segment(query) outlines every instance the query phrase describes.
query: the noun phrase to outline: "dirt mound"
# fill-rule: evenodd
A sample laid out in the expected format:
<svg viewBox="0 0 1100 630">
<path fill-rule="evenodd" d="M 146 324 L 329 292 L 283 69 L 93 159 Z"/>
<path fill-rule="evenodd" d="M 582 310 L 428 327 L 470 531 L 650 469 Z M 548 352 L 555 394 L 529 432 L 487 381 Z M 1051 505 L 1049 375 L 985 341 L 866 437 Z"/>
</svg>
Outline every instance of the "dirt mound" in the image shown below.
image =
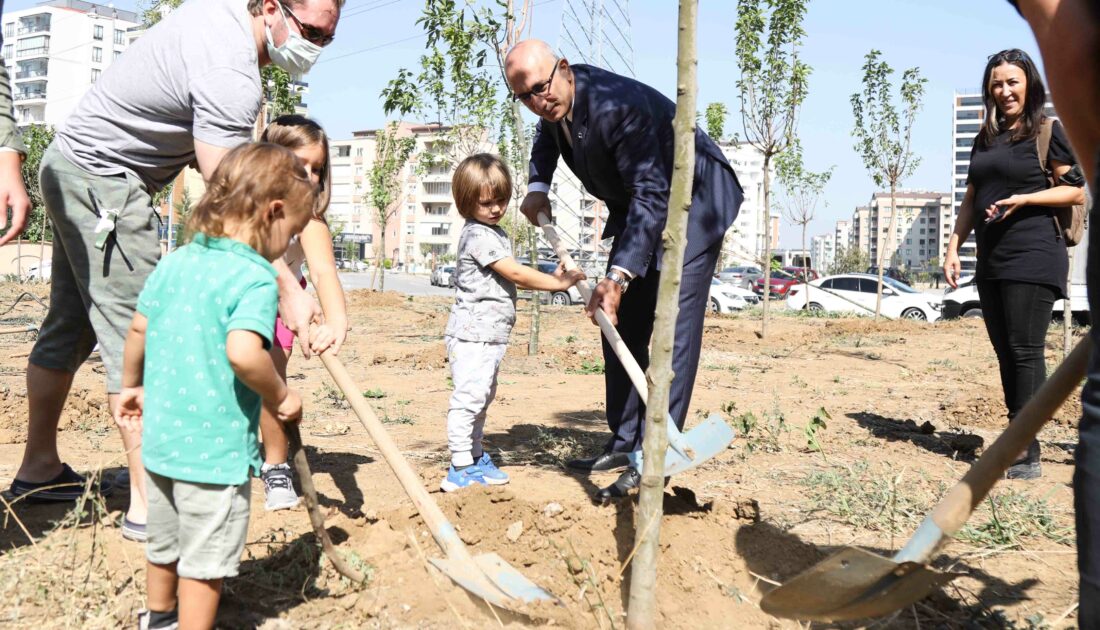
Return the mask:
<svg viewBox="0 0 1100 630">
<path fill-rule="evenodd" d="M 532 608 L 532 617 L 550 619 L 571 627 L 607 627 L 611 618 L 618 627 L 629 589 L 629 566 L 623 569 L 633 551 L 636 513 L 633 501 L 606 508 L 580 504 L 539 503 L 527 501 L 502 488 L 475 488 L 440 497 L 440 504 L 474 554 L 494 552 L 540 586 L 561 599 L 561 606 Z M 661 537 L 663 570 L 659 578 L 659 590 L 678 595 L 660 597 L 661 628 L 720 627 L 735 615 L 744 623 L 765 625 L 767 617 L 744 598 L 756 584 L 738 550 L 747 537 L 735 535 L 739 527 L 755 522 L 759 517 L 756 501 L 699 503 L 692 491 L 676 487 L 666 495 Z M 360 613 L 412 625 L 435 618 L 449 608 L 460 617 L 492 620 L 491 613 L 426 564 L 426 557 L 437 557 L 440 553 L 417 514 L 410 507 L 355 521 L 340 549 L 353 551 L 373 567 L 377 582 L 367 590 L 400 588 L 402 605 L 374 607 L 373 601 L 398 599 L 372 596 L 359 607 Z M 816 559 L 816 551 L 799 559 L 801 566 Z M 752 552 L 767 555 L 761 548 Z"/>
<path fill-rule="evenodd" d="M 998 391 L 993 393 L 982 393 L 975 396 L 942 404 L 941 409 L 949 427 L 970 427 L 1005 428 L 1007 421 L 1007 412 L 1001 395 Z"/>
<path fill-rule="evenodd" d="M 345 294 L 349 311 L 357 309 L 399 308 L 410 300 L 408 296 L 394 292 L 380 292 L 366 289 L 346 290 Z"/>
</svg>

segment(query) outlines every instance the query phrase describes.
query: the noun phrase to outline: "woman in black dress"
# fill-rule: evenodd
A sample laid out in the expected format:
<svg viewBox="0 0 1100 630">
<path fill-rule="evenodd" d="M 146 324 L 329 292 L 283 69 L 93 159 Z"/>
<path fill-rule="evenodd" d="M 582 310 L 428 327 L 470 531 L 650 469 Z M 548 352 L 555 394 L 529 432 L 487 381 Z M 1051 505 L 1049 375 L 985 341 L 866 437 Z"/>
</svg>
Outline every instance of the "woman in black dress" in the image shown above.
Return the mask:
<svg viewBox="0 0 1100 630">
<path fill-rule="evenodd" d="M 1060 123 L 1054 121 L 1046 166 L 1039 163 L 1037 140 L 1044 118 L 1045 88 L 1033 61 L 1023 52 L 1014 48 L 990 56 L 983 77 L 984 122 L 972 149 L 966 190 L 942 266 L 948 283 L 955 287 L 961 268 L 957 249 L 975 229 L 977 241 L 977 267 L 975 276 L 987 331 L 998 359 L 1005 403 L 1011 421 L 1046 378 L 1045 339 L 1055 300 L 1066 297 L 1067 249 L 1055 218 L 1055 208 L 1084 203 L 1083 188 L 1063 182 L 1076 163 Z M 1040 476 L 1040 447 L 1036 440 L 1008 471 L 1008 478 L 1032 479 Z M 1047 170 L 1053 175 L 1054 186 L 1048 185 Z"/>
</svg>

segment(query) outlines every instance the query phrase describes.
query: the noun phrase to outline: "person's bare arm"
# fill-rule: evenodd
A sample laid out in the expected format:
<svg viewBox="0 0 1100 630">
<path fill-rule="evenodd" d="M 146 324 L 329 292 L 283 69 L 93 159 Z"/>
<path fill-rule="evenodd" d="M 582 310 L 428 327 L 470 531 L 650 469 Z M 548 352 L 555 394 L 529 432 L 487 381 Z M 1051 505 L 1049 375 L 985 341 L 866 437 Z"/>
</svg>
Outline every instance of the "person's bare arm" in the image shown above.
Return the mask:
<svg viewBox="0 0 1100 630">
<path fill-rule="evenodd" d="M 135 313 L 125 340 L 123 354 L 122 386 L 115 412 L 115 421 L 121 429 L 133 433 L 140 433 L 142 426 L 143 402 L 143 374 L 147 323 L 147 319 L 142 313 Z"/>
<path fill-rule="evenodd" d="M 561 291 L 566 290 L 577 282 L 584 279 L 585 275 L 578 268 L 567 272 L 559 268 L 554 275 L 546 274 L 519 263 L 513 257 L 505 257 L 489 265 L 492 270 L 520 287 L 529 289 L 551 291 Z"/>
<path fill-rule="evenodd" d="M 312 352 L 320 353 L 331 347 L 333 355 L 338 353 L 346 337 L 348 328 L 348 319 L 344 292 L 338 276 L 333 249 L 332 236 L 327 224 L 319 220 L 311 220 L 301 234 L 300 241 L 308 264 L 309 276 L 316 290 L 325 321 L 311 332 Z"/>
<path fill-rule="evenodd" d="M 198 140 L 194 140 L 195 153 L 198 169 L 206 182 L 209 182 L 214 172 L 221 160 L 229 151 L 229 149 L 209 144 Z"/>
<path fill-rule="evenodd" d="M 231 367 L 239 380 L 258 394 L 266 405 L 275 412 L 276 417 L 281 421 L 290 422 L 298 420 L 301 415 L 301 401 L 297 394 L 287 386 L 276 370 L 274 363 L 264 345 L 262 337 L 255 332 L 239 329 L 230 331 L 226 343 L 226 354 Z"/>
<path fill-rule="evenodd" d="M 7 218 L 5 209 L 10 208 L 11 212 L 10 228 L 0 238 L 0 247 L 12 240 L 22 233 L 31 208 L 31 204 L 25 188 L 21 170 L 22 162 L 22 156 L 18 152 L 12 151 L 0 152 L 0 228 L 4 227 Z"/>
<path fill-rule="evenodd" d="M 957 280 L 961 272 L 961 262 L 958 255 L 958 248 L 969 236 L 973 228 L 975 214 L 973 205 L 974 199 L 974 190 L 972 185 L 968 185 L 956 219 L 954 229 L 947 246 L 944 259 L 943 268 L 945 279 L 950 286 L 957 288 Z"/>
<path fill-rule="evenodd" d="M 1095 182 L 1097 175 L 1097 159 L 1100 152 L 1100 108 L 1096 104 L 1100 88 L 1100 10 L 1092 5 L 1096 0 L 1020 0 L 1018 4 L 1023 15 L 1027 20 L 1038 42 L 1051 95 L 1067 136 L 1080 161 L 1081 166 L 1089 182 Z"/>
</svg>

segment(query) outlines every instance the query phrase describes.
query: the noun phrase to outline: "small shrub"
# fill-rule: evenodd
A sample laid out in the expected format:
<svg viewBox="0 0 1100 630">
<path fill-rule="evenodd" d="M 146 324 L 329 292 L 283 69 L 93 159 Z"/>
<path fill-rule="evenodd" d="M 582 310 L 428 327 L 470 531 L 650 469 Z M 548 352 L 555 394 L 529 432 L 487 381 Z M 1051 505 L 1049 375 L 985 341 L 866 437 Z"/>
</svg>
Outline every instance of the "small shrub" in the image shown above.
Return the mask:
<svg viewBox="0 0 1100 630">
<path fill-rule="evenodd" d="M 385 397 L 386 395 L 384 391 L 380 389 L 370 389 L 363 392 L 363 397 L 370 399 L 380 399 Z"/>
</svg>

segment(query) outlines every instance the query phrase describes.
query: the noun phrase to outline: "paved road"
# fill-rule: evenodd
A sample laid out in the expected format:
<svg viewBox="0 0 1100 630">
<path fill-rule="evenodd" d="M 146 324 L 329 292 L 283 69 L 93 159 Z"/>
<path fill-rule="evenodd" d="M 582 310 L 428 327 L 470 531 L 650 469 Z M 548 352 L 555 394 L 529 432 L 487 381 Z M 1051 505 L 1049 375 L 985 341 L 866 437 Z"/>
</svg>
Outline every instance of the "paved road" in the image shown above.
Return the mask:
<svg viewBox="0 0 1100 630">
<path fill-rule="evenodd" d="M 431 295 L 448 297 L 453 296 L 453 289 L 431 286 L 428 275 L 418 275 L 395 272 L 387 272 L 385 278 L 385 291 L 393 291 L 413 296 Z M 372 272 L 341 272 L 339 276 L 344 287 L 349 290 L 356 289 L 366 289 L 371 288 Z"/>
</svg>

